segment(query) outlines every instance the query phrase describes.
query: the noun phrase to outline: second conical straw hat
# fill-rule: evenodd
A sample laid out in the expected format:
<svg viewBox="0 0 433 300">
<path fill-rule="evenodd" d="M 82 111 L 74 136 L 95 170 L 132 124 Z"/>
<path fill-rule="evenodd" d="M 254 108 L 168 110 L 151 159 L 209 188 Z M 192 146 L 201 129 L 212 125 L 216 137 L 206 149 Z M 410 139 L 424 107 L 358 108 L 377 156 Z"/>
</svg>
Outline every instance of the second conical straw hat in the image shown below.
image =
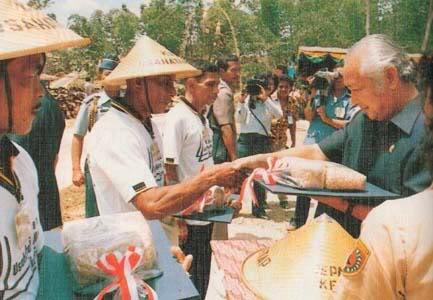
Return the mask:
<svg viewBox="0 0 433 300">
<path fill-rule="evenodd" d="M 104 81 L 104 84 L 117 85 L 124 85 L 127 79 L 164 75 L 175 75 L 177 79 L 197 76 L 201 74 L 201 72 L 186 62 L 181 58 L 177 56 L 164 47 L 147 36 L 142 36 L 136 43 L 127 55 Z"/>
<path fill-rule="evenodd" d="M 249 256 L 244 262 L 242 268 L 242 279 L 251 290 L 261 299 L 329 299 L 348 257 L 355 247 L 355 240 L 334 220 L 324 214 L 292 233 L 268 248 L 263 249 Z"/>
</svg>

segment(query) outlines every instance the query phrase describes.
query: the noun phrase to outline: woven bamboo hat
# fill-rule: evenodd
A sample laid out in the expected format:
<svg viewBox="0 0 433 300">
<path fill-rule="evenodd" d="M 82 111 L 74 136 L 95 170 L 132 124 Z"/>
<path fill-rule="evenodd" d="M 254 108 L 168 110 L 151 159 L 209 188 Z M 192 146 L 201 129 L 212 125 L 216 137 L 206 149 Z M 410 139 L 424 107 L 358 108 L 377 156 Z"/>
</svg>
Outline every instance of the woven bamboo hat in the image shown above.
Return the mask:
<svg viewBox="0 0 433 300">
<path fill-rule="evenodd" d="M 164 75 L 175 75 L 177 79 L 199 76 L 202 72 L 195 68 L 153 40 L 146 36 L 142 36 L 136 43 L 127 55 L 104 81 L 103 84 L 118 85 L 124 85 L 127 79 Z"/>
<path fill-rule="evenodd" d="M 355 247 L 355 240 L 334 220 L 324 214 L 292 233 L 268 248 L 263 249 L 247 257 L 242 266 L 242 281 L 261 299 L 329 299 L 348 257 Z"/>
<path fill-rule="evenodd" d="M 61 25 L 41 12 L 31 8 L 14 0 L 0 0 L 0 60 L 4 60 L 24 56 L 72 47 L 84 46 L 90 43 L 89 39 L 81 37 L 72 31 L 65 28 Z"/>
</svg>

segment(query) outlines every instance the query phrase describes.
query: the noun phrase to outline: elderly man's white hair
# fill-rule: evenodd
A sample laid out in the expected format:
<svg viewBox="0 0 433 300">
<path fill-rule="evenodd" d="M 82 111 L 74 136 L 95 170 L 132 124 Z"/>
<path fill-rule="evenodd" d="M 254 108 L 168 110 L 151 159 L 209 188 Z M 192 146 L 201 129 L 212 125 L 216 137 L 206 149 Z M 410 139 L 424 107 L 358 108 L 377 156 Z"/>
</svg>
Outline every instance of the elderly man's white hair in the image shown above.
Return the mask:
<svg viewBox="0 0 433 300">
<path fill-rule="evenodd" d="M 360 60 L 360 74 L 373 79 L 381 86 L 383 82 L 384 71 L 388 68 L 393 66 L 397 68 L 399 76 L 402 81 L 416 83 L 416 72 L 414 64 L 410 60 L 407 54 L 388 37 L 382 34 L 373 34 L 363 38 L 352 46 L 348 51 L 346 58 L 346 60 L 353 56 L 357 56 Z"/>
</svg>

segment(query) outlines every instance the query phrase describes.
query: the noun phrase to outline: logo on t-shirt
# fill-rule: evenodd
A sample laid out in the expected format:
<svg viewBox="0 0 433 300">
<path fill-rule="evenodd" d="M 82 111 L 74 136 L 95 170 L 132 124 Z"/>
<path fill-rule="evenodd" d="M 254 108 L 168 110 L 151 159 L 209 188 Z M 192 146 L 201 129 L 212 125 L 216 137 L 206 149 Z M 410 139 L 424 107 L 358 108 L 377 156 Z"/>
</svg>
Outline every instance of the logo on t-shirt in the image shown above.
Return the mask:
<svg viewBox="0 0 433 300">
<path fill-rule="evenodd" d="M 210 135 L 207 128 L 205 128 L 200 138 L 199 148 L 198 148 L 196 153 L 196 157 L 198 160 L 198 162 L 202 162 L 207 160 L 211 158 L 212 156 L 212 141 L 210 137 Z"/>
</svg>

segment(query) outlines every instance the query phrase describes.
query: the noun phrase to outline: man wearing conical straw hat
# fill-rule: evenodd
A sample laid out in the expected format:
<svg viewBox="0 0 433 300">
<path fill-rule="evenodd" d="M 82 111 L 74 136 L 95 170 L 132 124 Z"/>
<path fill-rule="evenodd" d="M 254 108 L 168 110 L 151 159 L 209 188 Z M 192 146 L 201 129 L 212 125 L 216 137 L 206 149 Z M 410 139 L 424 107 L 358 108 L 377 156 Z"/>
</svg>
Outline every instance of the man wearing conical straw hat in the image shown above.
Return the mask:
<svg viewBox="0 0 433 300">
<path fill-rule="evenodd" d="M 199 71 L 148 37 L 143 36 L 113 71 L 105 80 L 103 84 L 120 85 L 126 84 L 126 96 L 122 99 L 113 99 L 111 110 L 94 125 L 89 140 L 89 167 L 93 182 L 100 215 L 139 210 L 146 219 L 161 219 L 188 207 L 213 185 L 230 186 L 239 185 L 239 173 L 230 163 L 207 169 L 195 177 L 176 185 L 164 187 L 164 173 L 160 134 L 152 122 L 151 115 L 166 112 L 171 99 L 175 94 L 174 79 L 199 76 Z M 176 240 L 171 236 L 172 244 Z"/>
<path fill-rule="evenodd" d="M 43 237 L 38 215 L 38 183 L 36 169 L 30 157 L 23 148 L 12 142 L 6 137 L 7 133 L 25 134 L 29 132 L 33 120 L 40 106 L 40 99 L 43 93 L 39 77 L 45 62 L 45 52 L 89 44 L 90 41 L 79 36 L 43 14 L 13 0 L 0 0 L 0 161 L 0 198 L 1 202 L 0 223 L 0 299 L 33 299 L 37 297 L 39 282 L 39 275 L 37 259 L 43 245 Z"/>
</svg>

